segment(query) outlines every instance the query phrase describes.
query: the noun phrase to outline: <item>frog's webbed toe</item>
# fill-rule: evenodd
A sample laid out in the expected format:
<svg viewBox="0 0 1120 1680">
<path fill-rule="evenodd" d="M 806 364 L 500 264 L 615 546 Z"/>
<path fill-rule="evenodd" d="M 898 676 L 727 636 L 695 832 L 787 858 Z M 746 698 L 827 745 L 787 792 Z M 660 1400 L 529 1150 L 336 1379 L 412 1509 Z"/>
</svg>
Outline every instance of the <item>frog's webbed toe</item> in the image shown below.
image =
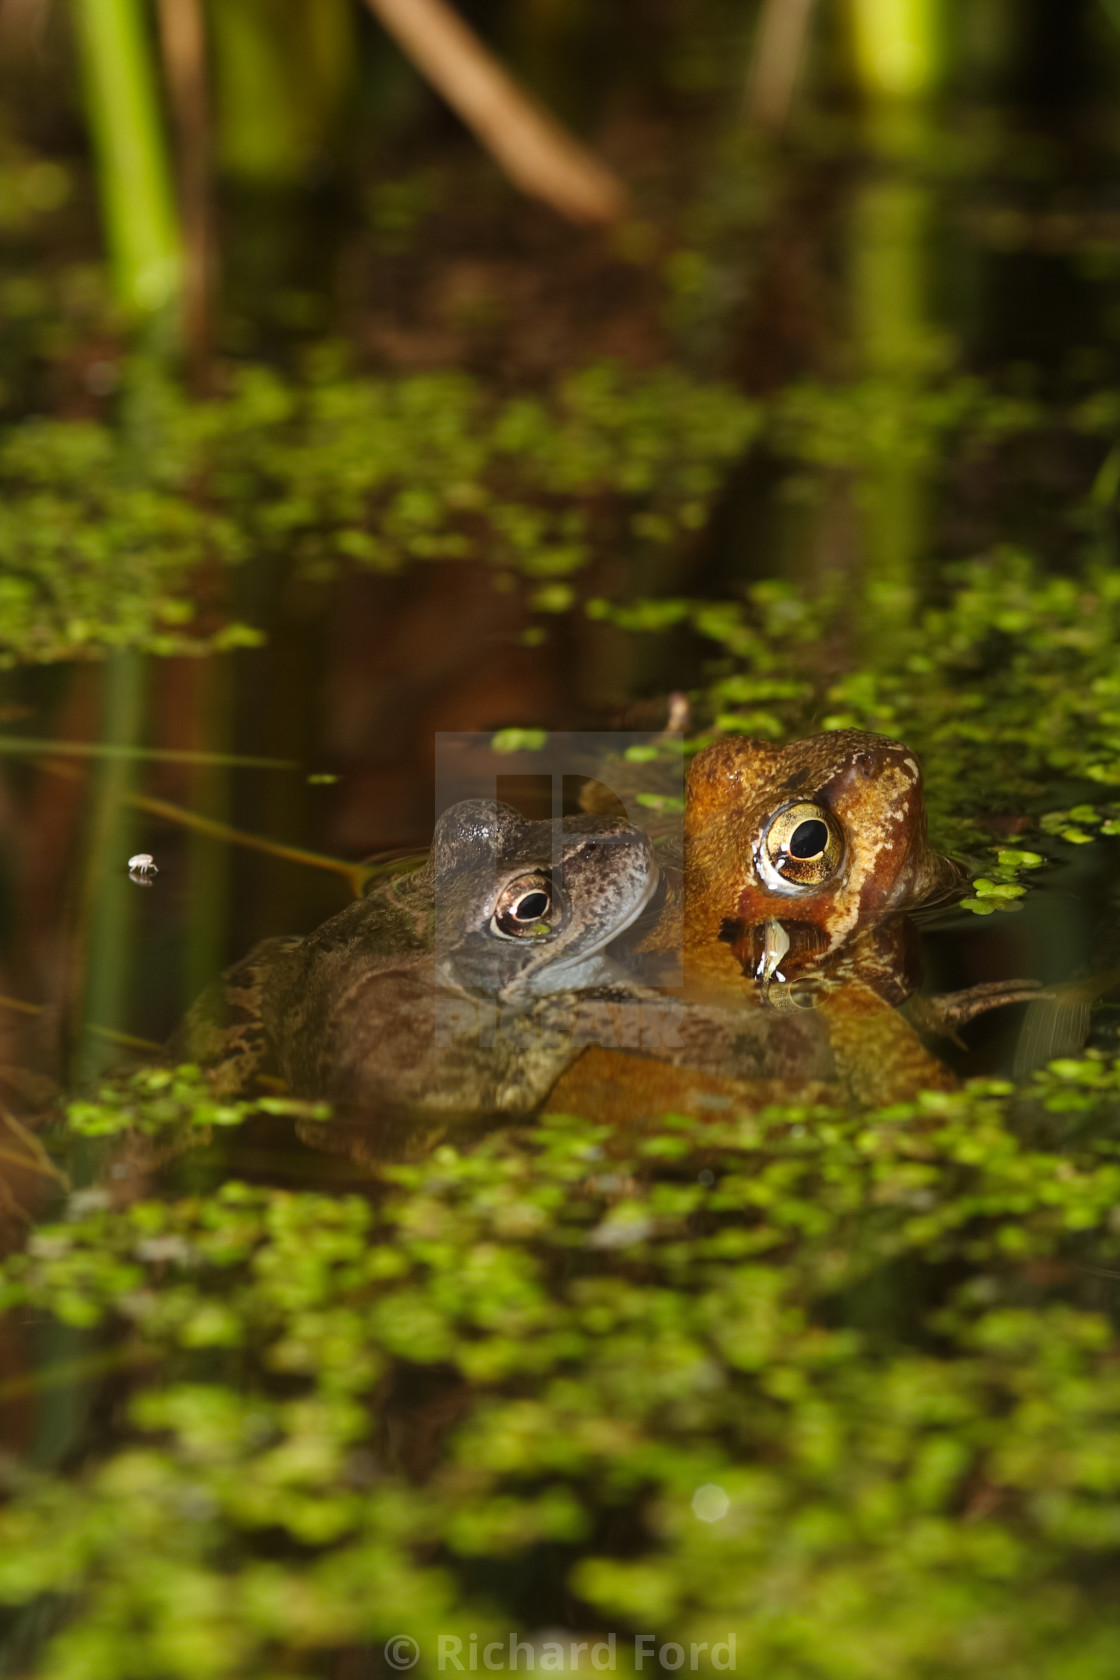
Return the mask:
<svg viewBox="0 0 1120 1680">
<path fill-rule="evenodd" d="M 1034 994 L 1019 1037 L 1013 1069 L 1014 1078 L 1022 1079 L 1051 1059 L 1078 1055 L 1083 1049 L 1090 1035 L 1093 1005 L 1114 990 L 1120 981 L 1120 968 L 1115 967 L 1091 976 L 1058 983 Z"/>
</svg>

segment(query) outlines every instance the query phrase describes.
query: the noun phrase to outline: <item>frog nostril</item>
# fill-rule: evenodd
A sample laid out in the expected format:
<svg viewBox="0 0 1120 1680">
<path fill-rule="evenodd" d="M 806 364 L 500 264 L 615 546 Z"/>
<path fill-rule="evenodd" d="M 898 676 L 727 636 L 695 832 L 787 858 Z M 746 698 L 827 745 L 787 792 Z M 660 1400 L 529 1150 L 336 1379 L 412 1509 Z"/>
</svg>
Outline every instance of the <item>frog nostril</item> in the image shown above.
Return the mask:
<svg viewBox="0 0 1120 1680">
<path fill-rule="evenodd" d="M 594 840 L 588 840 L 583 842 L 577 847 L 572 855 L 574 857 L 588 857 L 593 855 L 601 850 L 601 842 Z"/>
</svg>

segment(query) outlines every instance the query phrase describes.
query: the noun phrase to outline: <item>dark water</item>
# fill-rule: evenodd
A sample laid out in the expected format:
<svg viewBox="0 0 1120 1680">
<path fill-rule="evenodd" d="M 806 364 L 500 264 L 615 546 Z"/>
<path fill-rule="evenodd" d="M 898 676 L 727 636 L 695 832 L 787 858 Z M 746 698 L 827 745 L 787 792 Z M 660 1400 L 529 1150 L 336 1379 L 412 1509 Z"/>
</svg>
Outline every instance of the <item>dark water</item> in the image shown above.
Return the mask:
<svg viewBox="0 0 1120 1680">
<path fill-rule="evenodd" d="M 314 621 L 274 625 L 267 647 L 199 661 L 121 658 L 115 672 L 98 663 L 9 676 L 4 682 L 14 735 L 63 742 L 61 751 L 21 754 L 5 760 L 4 995 L 44 1013 L 7 1009 L 8 1061 L 53 1072 L 101 1061 L 82 1022 L 162 1044 L 202 986 L 262 937 L 307 930 L 351 901 L 345 861 L 423 851 L 438 809 L 434 735 L 449 728 L 485 732 L 512 722 L 563 728 L 603 720 L 582 701 L 587 687 L 617 679 L 617 631 L 598 650 L 591 635 L 544 653 L 511 647 L 499 623 L 473 624 L 456 657 L 454 636 L 462 633 L 461 576 L 451 567 L 401 583 L 343 585 Z M 926 967 L 938 991 L 1018 974 L 1056 983 L 1111 964 L 1117 891 L 1111 844 L 1084 849 L 1056 844 L 1063 861 L 1017 916 L 983 920 L 948 910 L 922 920 Z M 1013 1014 L 994 1036 L 961 1071 L 1005 1070 L 1019 1021 Z M 119 731 L 97 732 L 122 671 L 131 702 Z M 420 619 L 425 643 L 441 650 L 432 670 L 407 658 Z M 138 755 L 94 761 L 71 747 L 100 741 Z M 125 861 L 138 851 L 152 854 L 158 870 L 142 881 L 129 876 Z M 509 779 L 501 797 L 525 805 L 526 788 Z M 163 759 L 163 749 L 202 760 L 185 764 Z M 652 721 L 665 703 L 654 698 L 641 709 Z M 82 993 L 91 963 L 99 990 Z M 667 664 L 666 688 L 680 666 Z"/>
</svg>

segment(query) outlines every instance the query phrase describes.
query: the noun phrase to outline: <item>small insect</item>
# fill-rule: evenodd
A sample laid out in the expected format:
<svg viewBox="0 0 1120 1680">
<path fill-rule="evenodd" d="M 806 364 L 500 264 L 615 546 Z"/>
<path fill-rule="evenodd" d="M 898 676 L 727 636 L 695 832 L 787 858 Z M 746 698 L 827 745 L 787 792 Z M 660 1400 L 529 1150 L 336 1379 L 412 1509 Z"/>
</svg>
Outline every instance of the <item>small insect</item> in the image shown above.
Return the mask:
<svg viewBox="0 0 1120 1680">
<path fill-rule="evenodd" d="M 129 858 L 127 866 L 130 874 L 146 875 L 159 872 L 151 854 L 139 853 Z"/>
</svg>

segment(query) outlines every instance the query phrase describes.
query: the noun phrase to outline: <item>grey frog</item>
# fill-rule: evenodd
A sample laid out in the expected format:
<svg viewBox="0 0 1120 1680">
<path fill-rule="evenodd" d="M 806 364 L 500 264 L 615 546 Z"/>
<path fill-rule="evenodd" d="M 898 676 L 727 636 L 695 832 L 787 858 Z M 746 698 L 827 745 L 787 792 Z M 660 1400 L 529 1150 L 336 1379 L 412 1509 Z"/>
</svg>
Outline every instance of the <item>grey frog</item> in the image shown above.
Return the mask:
<svg viewBox="0 0 1120 1680">
<path fill-rule="evenodd" d="M 429 864 L 415 879 L 416 888 L 432 895 L 438 980 L 506 1002 L 609 985 L 621 972 L 605 955 L 605 949 L 635 922 L 654 894 L 659 876 L 648 836 L 621 818 L 578 815 L 551 821 L 527 821 L 503 804 L 470 799 L 451 808 L 438 822 Z"/>
<path fill-rule="evenodd" d="M 259 1011 L 256 1068 L 273 1066 L 296 1094 L 327 1098 L 344 1108 L 440 1117 L 527 1113 L 540 1104 L 555 1078 L 581 1051 L 569 1028 L 573 998 L 626 992 L 628 981 L 606 948 L 638 918 L 656 891 L 658 874 L 649 837 L 620 818 L 581 815 L 533 823 L 499 802 L 470 800 L 452 807 L 439 818 L 428 863 L 411 875 L 396 877 L 298 941 L 267 941 L 227 975 L 223 996 L 247 1019 Z"/>
</svg>

